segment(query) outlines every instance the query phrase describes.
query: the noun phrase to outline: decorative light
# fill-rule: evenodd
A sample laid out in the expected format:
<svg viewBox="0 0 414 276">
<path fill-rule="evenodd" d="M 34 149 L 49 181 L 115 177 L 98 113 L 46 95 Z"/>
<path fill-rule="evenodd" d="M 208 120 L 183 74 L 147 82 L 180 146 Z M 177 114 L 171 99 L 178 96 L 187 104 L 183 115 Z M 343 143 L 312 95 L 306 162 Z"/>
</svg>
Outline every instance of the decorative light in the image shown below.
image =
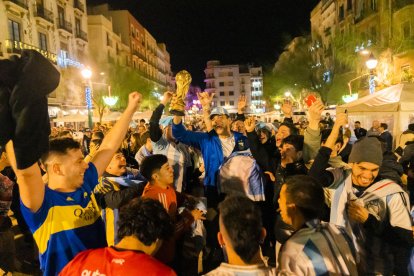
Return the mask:
<svg viewBox="0 0 414 276">
<path fill-rule="evenodd" d="M 90 87 L 87 86 L 85 89 L 85 92 L 86 104 L 89 111 L 92 107 L 92 93 Z"/>
<path fill-rule="evenodd" d="M 119 98 L 118 96 L 103 96 L 103 99 L 106 105 L 110 106 L 114 106 L 117 102 Z"/>
<path fill-rule="evenodd" d="M 285 97 L 291 97 L 292 95 L 290 91 L 286 91 L 284 94 Z"/>
<path fill-rule="evenodd" d="M 280 110 L 281 108 L 282 107 L 278 104 L 275 104 L 274 107 L 276 110 Z"/>
<path fill-rule="evenodd" d="M 358 93 L 356 93 L 349 95 L 350 94 L 344 95 L 342 96 L 342 100 L 346 103 L 349 103 L 358 99 Z"/>
</svg>

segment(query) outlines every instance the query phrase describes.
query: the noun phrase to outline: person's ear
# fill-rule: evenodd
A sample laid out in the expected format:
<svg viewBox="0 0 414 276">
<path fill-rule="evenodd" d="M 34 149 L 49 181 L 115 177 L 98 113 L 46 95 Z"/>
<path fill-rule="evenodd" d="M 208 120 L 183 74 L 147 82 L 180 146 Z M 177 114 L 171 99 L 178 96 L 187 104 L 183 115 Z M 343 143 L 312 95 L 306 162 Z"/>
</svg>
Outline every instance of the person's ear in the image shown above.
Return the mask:
<svg viewBox="0 0 414 276">
<path fill-rule="evenodd" d="M 218 232 L 217 235 L 218 242 L 221 247 L 225 245 L 224 239 L 222 233 L 220 232 Z"/>
<path fill-rule="evenodd" d="M 52 165 L 52 170 L 54 174 L 59 175 L 63 175 L 60 165 L 61 164 L 55 163 L 53 164 Z"/>
<path fill-rule="evenodd" d="M 266 237 L 267 233 L 266 229 L 263 227 L 262 227 L 260 235 L 260 244 L 263 244 Z"/>
</svg>

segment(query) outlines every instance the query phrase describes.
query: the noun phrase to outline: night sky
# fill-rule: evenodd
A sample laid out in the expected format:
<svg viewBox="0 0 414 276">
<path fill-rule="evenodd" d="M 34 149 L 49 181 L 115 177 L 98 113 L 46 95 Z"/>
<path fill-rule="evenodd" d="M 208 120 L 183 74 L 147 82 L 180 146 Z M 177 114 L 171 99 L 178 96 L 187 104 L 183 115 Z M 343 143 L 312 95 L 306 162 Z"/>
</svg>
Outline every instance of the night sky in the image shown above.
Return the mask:
<svg viewBox="0 0 414 276">
<path fill-rule="evenodd" d="M 256 65 L 269 66 L 275 63 L 284 46 L 295 36 L 309 33 L 310 27 L 309 15 L 311 11 L 319 1 L 314 0 L 178 0 L 87 0 L 88 5 L 93 4 L 108 3 L 115 9 L 128 9 L 149 32 L 156 38 L 157 42 L 165 42 L 171 57 L 172 69 L 174 73 L 186 68 L 193 76 L 193 84 L 204 88 L 204 69 L 208 60 L 218 59 L 223 64 L 241 64 L 252 63 Z"/>
</svg>

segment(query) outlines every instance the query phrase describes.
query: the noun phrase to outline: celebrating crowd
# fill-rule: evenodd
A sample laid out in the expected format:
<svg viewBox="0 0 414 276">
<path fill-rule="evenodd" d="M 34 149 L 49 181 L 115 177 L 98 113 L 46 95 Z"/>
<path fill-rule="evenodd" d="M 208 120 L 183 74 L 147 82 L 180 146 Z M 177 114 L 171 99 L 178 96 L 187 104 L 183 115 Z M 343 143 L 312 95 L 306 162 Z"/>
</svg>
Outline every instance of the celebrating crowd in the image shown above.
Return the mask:
<svg viewBox="0 0 414 276">
<path fill-rule="evenodd" d="M 202 118 L 187 121 L 178 111 L 171 116 L 163 116 L 167 106 L 176 107 L 183 106 L 177 94 L 166 92 L 147 123 L 143 120 L 135 127 L 130 127 L 131 118 L 142 100 L 138 92 L 130 93 L 128 105 L 117 122 L 110 126 L 96 124 L 93 129 L 84 129 L 82 137 L 73 134 L 71 129 L 51 129 L 46 123 L 33 125 L 21 133 L 21 121 L 38 120 L 42 123 L 49 118 L 28 115 L 28 110 L 47 108 L 47 101 L 26 102 L 18 113 L 19 104 L 12 104 L 21 85 L 30 85 L 24 77 L 31 70 L 22 70 L 22 78 L 8 82 L 0 77 L 0 96 L 10 95 L 0 119 L 13 118 L 12 128 L 3 131 L 7 136 L 0 139 L 2 153 L 0 163 L 0 269 L 6 273 L 16 269 L 14 242 L 8 210 L 15 201 L 21 208 L 13 208 L 13 213 L 26 236 L 35 240 L 39 254 L 40 268 L 45 275 L 407 275 L 414 273 L 413 236 L 413 219 L 410 212 L 414 185 L 414 124 L 410 124 L 396 146 L 386 123 L 375 119 L 368 131 L 357 121 L 350 127 L 347 113 L 338 113 L 335 120 L 330 116 L 324 117 L 324 103 L 315 100 L 309 108 L 305 119 L 294 123 L 292 105 L 286 101 L 282 107 L 283 122 L 265 123 L 245 114 L 246 98 L 242 95 L 238 102 L 238 113 L 233 117 L 224 107 L 212 107 L 213 94 L 205 92 L 197 94 L 202 107 Z M 29 50 L 28 57 L 19 68 L 29 68 L 43 58 Z M 49 85 L 38 98 L 44 97 L 56 87 Z"/>
</svg>

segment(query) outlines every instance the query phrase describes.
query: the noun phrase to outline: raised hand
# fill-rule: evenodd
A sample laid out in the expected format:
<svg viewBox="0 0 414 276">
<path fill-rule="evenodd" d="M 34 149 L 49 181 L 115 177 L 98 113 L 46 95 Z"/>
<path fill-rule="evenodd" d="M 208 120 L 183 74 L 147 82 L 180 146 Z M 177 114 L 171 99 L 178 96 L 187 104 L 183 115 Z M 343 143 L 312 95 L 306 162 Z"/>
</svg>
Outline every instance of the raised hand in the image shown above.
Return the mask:
<svg viewBox="0 0 414 276">
<path fill-rule="evenodd" d="M 317 100 L 309 107 L 308 112 L 308 120 L 311 121 L 317 121 L 319 122 L 321 118 L 321 115 L 324 109 L 324 106 L 322 102 L 318 100 Z"/>
<path fill-rule="evenodd" d="M 164 106 L 168 104 L 170 101 L 173 95 L 173 93 L 169 91 L 166 91 L 163 95 L 163 97 L 161 101 L 161 104 L 165 105 Z"/>
<path fill-rule="evenodd" d="M 338 113 L 336 117 L 336 122 L 335 120 L 334 126 L 335 128 L 335 126 L 339 128 L 339 127 L 344 126 L 348 124 L 348 115 L 345 113 Z"/>
<path fill-rule="evenodd" d="M 255 129 L 256 123 L 254 118 L 252 117 L 247 118 L 244 122 L 245 128 L 247 132 L 253 132 Z"/>
<path fill-rule="evenodd" d="M 285 117 L 291 117 L 292 115 L 292 109 L 293 111 L 292 105 L 289 101 L 285 101 L 282 106 L 281 109 Z"/>
<path fill-rule="evenodd" d="M 239 114 L 244 112 L 245 109 L 247 104 L 246 100 L 246 96 L 245 95 L 241 95 L 239 98 L 238 103 L 238 112 Z"/>
<path fill-rule="evenodd" d="M 210 108 L 212 100 L 214 96 L 214 93 L 204 92 L 199 92 L 198 91 L 197 96 L 204 110 L 204 107 L 206 107 Z"/>
<path fill-rule="evenodd" d="M 134 109 L 138 108 L 141 102 L 142 96 L 141 94 L 135 91 L 136 92 L 131 92 L 129 95 L 129 99 L 128 106 L 129 106 Z"/>
</svg>

